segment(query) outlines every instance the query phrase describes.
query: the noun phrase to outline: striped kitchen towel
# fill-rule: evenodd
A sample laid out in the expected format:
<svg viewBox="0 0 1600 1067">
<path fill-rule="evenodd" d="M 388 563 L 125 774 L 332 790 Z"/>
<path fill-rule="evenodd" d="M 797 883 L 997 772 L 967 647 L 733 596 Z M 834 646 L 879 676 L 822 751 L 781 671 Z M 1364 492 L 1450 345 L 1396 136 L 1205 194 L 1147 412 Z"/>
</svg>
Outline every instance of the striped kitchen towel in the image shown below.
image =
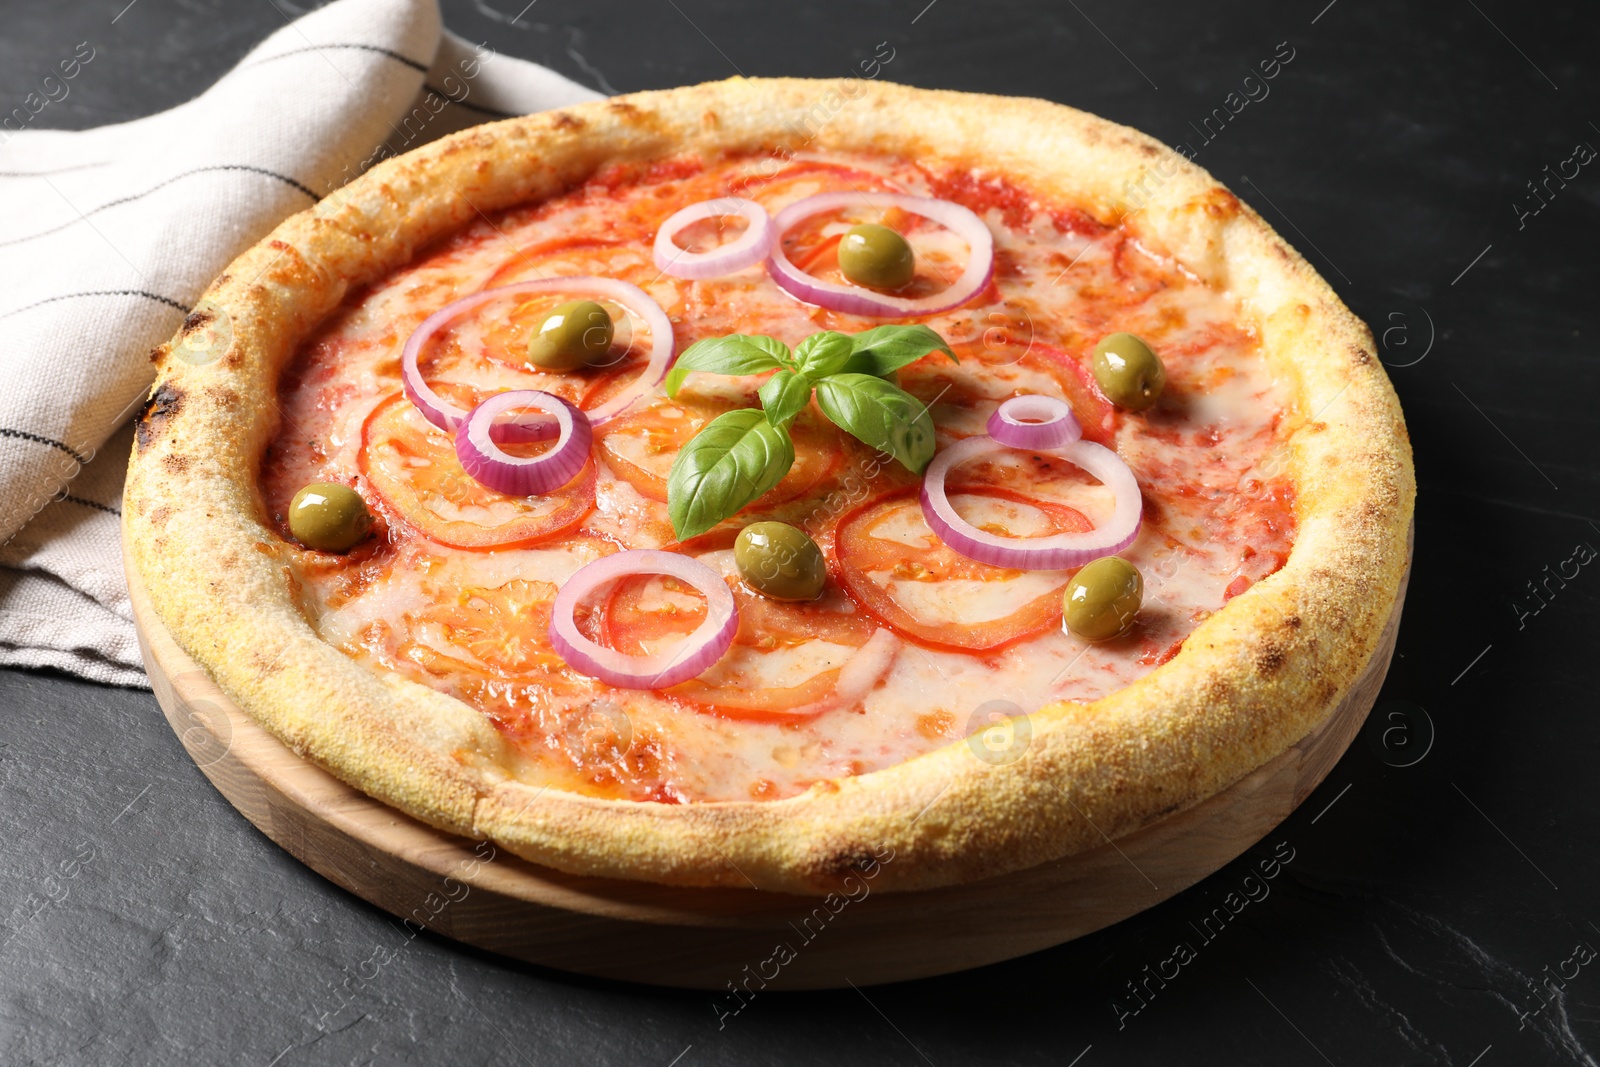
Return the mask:
<svg viewBox="0 0 1600 1067">
<path fill-rule="evenodd" d="M 41 88 L 0 119 L 0 348 L 5 369 L 0 396 L 0 665 L 54 668 L 104 683 L 145 685 L 121 566 L 118 511 L 131 438 L 129 420 L 153 380 L 148 352 L 172 335 L 211 278 L 285 217 L 310 205 L 384 158 L 479 122 L 590 100 L 599 95 L 544 68 L 472 45 L 442 30 L 436 0 L 339 0 L 275 32 L 203 95 L 170 111 L 124 124 L 77 132 L 34 129 L 34 117 L 75 78 L 92 76 L 93 42 L 42 62 Z"/>
</svg>

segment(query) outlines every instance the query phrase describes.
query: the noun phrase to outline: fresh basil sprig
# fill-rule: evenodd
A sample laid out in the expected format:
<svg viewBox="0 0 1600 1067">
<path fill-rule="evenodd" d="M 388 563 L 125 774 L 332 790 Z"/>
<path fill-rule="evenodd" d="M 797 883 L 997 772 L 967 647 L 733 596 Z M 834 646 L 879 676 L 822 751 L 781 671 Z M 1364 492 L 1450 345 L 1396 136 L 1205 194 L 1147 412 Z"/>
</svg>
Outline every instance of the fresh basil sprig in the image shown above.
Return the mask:
<svg viewBox="0 0 1600 1067">
<path fill-rule="evenodd" d="M 790 468 L 796 455 L 788 432 L 771 424 L 760 409 L 737 409 L 716 417 L 685 445 L 674 462 L 669 477 L 669 513 L 680 540 L 704 532 L 770 490 Z"/>
<path fill-rule="evenodd" d="M 665 379 L 665 388 L 669 397 L 675 396 L 685 378 L 693 371 L 707 371 L 730 375 L 748 375 L 779 368 L 797 369 L 788 346 L 768 336 L 735 334 L 704 340 L 693 344 L 680 355 Z"/>
<path fill-rule="evenodd" d="M 758 393 L 762 408 L 738 409 L 715 418 L 684 446 L 674 461 L 668 479 L 668 514 L 680 541 L 703 533 L 760 497 L 779 482 L 795 461 L 789 427 L 814 396 L 825 417 L 869 446 L 892 456 L 909 470 L 919 474 L 933 457 L 935 446 L 932 418 L 922 403 L 889 379 L 897 370 L 937 350 L 958 361 L 948 344 L 930 327 L 919 325 L 885 325 L 852 335 L 827 330 L 809 336 L 793 350 L 768 336 L 735 334 L 696 342 L 682 353 L 664 382 L 668 396 L 675 396 L 690 372 L 708 372 L 739 376 L 775 371 Z"/>
<path fill-rule="evenodd" d="M 819 381 L 815 388 L 815 397 L 819 408 L 829 420 L 875 449 L 891 455 L 910 471 L 920 473 L 932 459 L 935 451 L 935 436 L 931 415 L 921 401 L 889 381 L 863 373 L 840 373 Z"/>
</svg>

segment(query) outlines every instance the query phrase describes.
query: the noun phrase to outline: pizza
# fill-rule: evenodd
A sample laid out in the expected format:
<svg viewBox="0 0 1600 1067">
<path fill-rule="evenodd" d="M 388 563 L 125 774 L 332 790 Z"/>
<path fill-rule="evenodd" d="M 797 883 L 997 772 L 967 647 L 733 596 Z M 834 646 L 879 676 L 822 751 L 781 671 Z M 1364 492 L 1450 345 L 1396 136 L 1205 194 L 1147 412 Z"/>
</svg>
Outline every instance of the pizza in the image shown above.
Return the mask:
<svg viewBox="0 0 1600 1067">
<path fill-rule="evenodd" d="M 884 887 L 913 889 L 987 878 L 1090 848 L 1204 800 L 1280 754 L 1327 718 L 1371 661 L 1403 583 L 1415 484 L 1404 421 L 1365 326 L 1261 218 L 1200 169 L 1144 135 L 1055 104 L 850 81 L 740 80 L 614 99 L 476 128 L 389 161 L 282 225 L 218 277 L 174 339 L 153 353 L 158 375 L 139 423 L 124 511 L 131 562 L 161 621 L 240 706 L 296 752 L 409 816 L 569 873 L 678 884 L 822 893 L 869 864 Z"/>
</svg>

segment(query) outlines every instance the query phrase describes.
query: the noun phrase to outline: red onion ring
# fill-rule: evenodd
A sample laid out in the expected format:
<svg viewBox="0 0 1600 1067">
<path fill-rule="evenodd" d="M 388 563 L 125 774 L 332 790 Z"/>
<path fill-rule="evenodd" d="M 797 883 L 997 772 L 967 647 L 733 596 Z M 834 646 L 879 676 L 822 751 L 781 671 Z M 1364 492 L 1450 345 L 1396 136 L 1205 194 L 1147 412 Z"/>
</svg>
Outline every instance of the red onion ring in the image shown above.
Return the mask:
<svg viewBox="0 0 1600 1067">
<path fill-rule="evenodd" d="M 1104 483 L 1115 495 L 1115 509 L 1110 521 L 1092 531 L 1063 533 L 1037 538 L 1002 537 L 974 527 L 956 513 L 946 494 L 945 481 L 949 471 L 964 462 L 1008 446 L 992 438 L 974 435 L 941 451 L 928 467 L 919 496 L 927 525 L 954 551 L 982 563 L 1005 568 L 1032 570 L 1055 570 L 1077 567 L 1125 548 L 1135 540 L 1142 524 L 1142 499 L 1138 485 L 1130 469 L 1115 452 L 1083 439 L 1049 452 L 1073 462 Z"/>
<path fill-rule="evenodd" d="M 765 259 L 772 244 L 774 232 L 772 220 L 764 208 L 752 201 L 736 196 L 698 202 L 677 212 L 665 221 L 658 231 L 653 250 L 654 264 L 664 273 L 685 279 L 698 280 L 733 273 Z M 681 248 L 673 239 L 679 231 L 694 223 L 709 218 L 735 216 L 744 218 L 748 224 L 746 231 L 734 241 L 708 252 L 696 253 Z"/>
<path fill-rule="evenodd" d="M 594 296 L 613 301 L 644 322 L 649 329 L 651 345 L 649 362 L 639 378 L 629 387 L 587 413 L 591 425 L 598 427 L 615 418 L 663 380 L 676 352 L 672 325 L 664 310 L 639 287 L 619 280 L 588 276 L 528 280 L 483 291 L 452 302 L 426 318 L 409 337 L 402 351 L 401 370 L 404 392 L 430 424 L 450 433 L 468 416 L 466 411 L 439 396 L 425 381 L 418 365 L 421 350 L 434 334 L 461 315 L 495 299 L 528 293 L 554 293 Z M 555 424 L 543 416 L 530 417 L 496 424 L 495 440 L 536 440 L 551 436 Z"/>
<path fill-rule="evenodd" d="M 456 453 L 466 473 L 489 488 L 513 497 L 545 494 L 570 482 L 587 462 L 592 442 L 591 422 L 584 413 L 564 399 L 539 390 L 515 390 L 496 394 L 481 402 L 458 427 L 455 438 Z M 559 433 L 555 446 L 535 457 L 519 457 L 506 454 L 494 441 L 492 431 L 497 417 L 512 408 L 535 407 L 552 416 Z"/>
<path fill-rule="evenodd" d="M 1082 429 L 1071 408 L 1065 401 L 1043 394 L 1026 394 L 1005 400 L 986 422 L 989 436 L 1007 446 L 1022 449 L 1057 449 L 1081 439 Z"/>
<path fill-rule="evenodd" d="M 776 284 L 796 298 L 837 312 L 872 317 L 908 317 L 935 314 L 962 305 L 987 286 L 994 268 L 993 237 L 986 224 L 968 208 L 950 201 L 890 193 L 833 192 L 810 196 L 786 207 L 774 219 L 775 232 L 767 267 Z M 788 258 L 782 247 L 782 235 L 799 222 L 821 212 L 848 206 L 857 206 L 865 202 L 872 206 L 884 204 L 931 219 L 947 227 L 967 242 L 970 251 L 967 265 L 956 281 L 940 293 L 917 299 L 895 297 L 860 286 L 828 284 L 800 270 Z"/>
<path fill-rule="evenodd" d="M 549 632 L 552 647 L 573 669 L 615 687 L 633 689 L 663 689 L 699 675 L 718 660 L 730 647 L 738 626 L 738 610 L 732 594 L 723 578 L 705 564 L 676 552 L 632 549 L 607 555 L 580 568 L 561 588 L 553 604 Z M 707 599 L 707 619 L 674 651 L 641 656 L 622 653 L 592 641 L 578 630 L 573 613 L 583 597 L 606 583 L 629 575 L 662 574 L 677 578 L 702 592 Z"/>
</svg>

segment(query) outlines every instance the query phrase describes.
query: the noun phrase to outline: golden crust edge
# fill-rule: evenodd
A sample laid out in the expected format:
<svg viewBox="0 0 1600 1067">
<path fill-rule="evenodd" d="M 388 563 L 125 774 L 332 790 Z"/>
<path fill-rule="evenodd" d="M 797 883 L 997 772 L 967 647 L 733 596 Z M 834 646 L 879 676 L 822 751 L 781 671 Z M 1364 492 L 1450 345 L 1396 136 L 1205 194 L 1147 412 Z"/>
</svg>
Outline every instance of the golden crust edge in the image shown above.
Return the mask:
<svg viewBox="0 0 1600 1067">
<path fill-rule="evenodd" d="M 1201 801 L 1280 754 L 1324 720 L 1367 666 L 1398 592 L 1415 489 L 1403 419 L 1366 329 L 1292 247 L 1206 173 L 1142 134 L 1050 102 L 909 89 L 882 83 L 736 80 L 609 100 L 469 130 L 384 164 L 277 229 L 228 268 L 199 305 L 228 315 L 234 343 L 217 363 L 195 367 L 172 355 L 195 320 L 157 353 L 160 369 L 130 467 L 124 522 L 135 564 L 162 621 L 234 699 L 293 749 L 379 799 L 446 830 L 491 838 L 524 857 L 574 873 L 688 885 L 753 885 L 766 889 L 816 893 L 887 848 L 897 857 L 878 876 L 882 888 L 910 889 L 964 882 L 1026 867 L 1093 846 Z M 238 398 L 274 394 L 277 374 L 300 340 L 345 294 L 348 279 L 365 280 L 402 265 L 419 246 L 483 213 L 552 192 L 602 159 L 698 146 L 713 149 L 786 141 L 822 108 L 814 148 L 863 147 L 986 164 L 1040 191 L 1087 204 L 1102 218 L 1135 210 L 1128 182 L 1143 178 L 1140 236 L 1210 282 L 1235 290 L 1256 313 L 1268 357 L 1295 378 L 1299 424 L 1290 439 L 1300 530 L 1288 564 L 1199 627 L 1178 656 L 1140 681 L 1090 705 L 1054 704 L 1034 714 L 1034 743 L 1025 759 L 1001 768 L 979 763 L 960 741 L 896 766 L 780 801 L 669 806 L 603 800 L 513 783 L 495 773 L 505 746 L 480 715 L 451 698 L 398 678 L 380 678 L 319 640 L 296 608 L 255 497 L 255 468 L 274 423 Z"/>
</svg>

